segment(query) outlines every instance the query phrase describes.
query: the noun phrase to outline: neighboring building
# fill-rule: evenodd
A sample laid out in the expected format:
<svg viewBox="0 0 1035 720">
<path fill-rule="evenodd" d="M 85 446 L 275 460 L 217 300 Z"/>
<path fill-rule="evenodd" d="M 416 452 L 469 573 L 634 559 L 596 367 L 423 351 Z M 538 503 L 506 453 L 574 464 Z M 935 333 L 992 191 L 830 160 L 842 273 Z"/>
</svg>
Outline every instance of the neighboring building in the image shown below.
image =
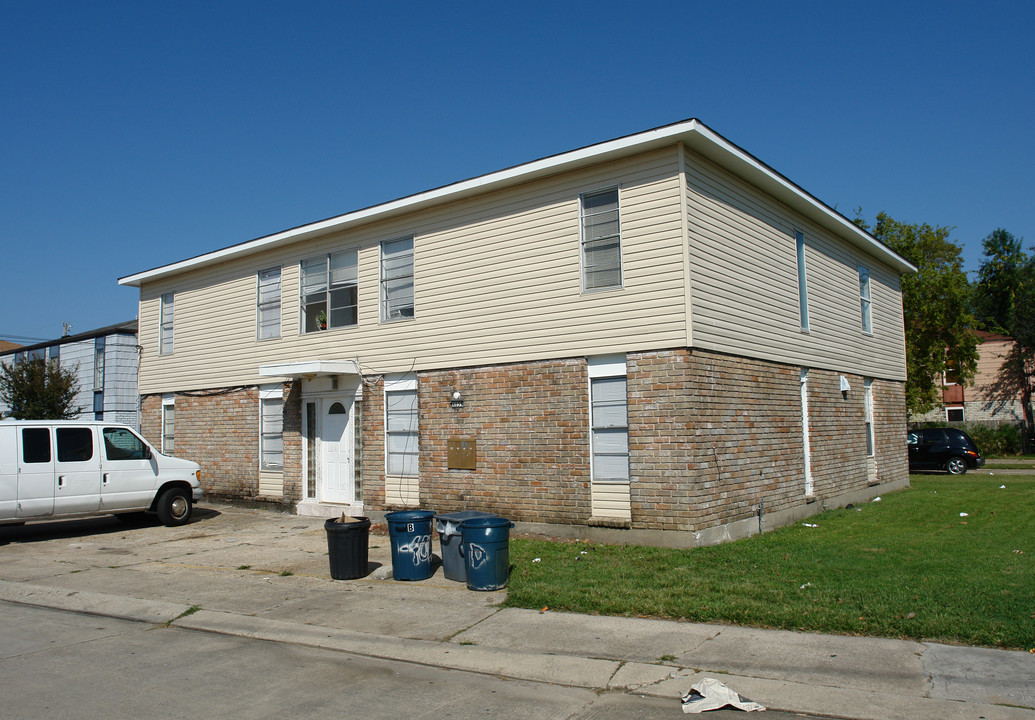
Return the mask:
<svg viewBox="0 0 1035 720">
<path fill-rule="evenodd" d="M 0 340 L 0 354 L 1 354 L 23 347 L 20 344 L 4 340 Z"/>
<path fill-rule="evenodd" d="M 972 384 L 965 386 L 950 372 L 943 377 L 942 402 L 940 406 L 928 413 L 912 418 L 915 423 L 933 422 L 998 424 L 1002 423 L 1023 424 L 1026 418 L 1031 422 L 1031 410 L 1029 406 L 1026 416 L 1023 387 L 1028 378 L 1020 377 L 1008 360 L 1017 345 L 1011 336 L 980 331 L 974 331 L 979 340 L 977 370 Z"/>
<path fill-rule="evenodd" d="M 899 276 L 916 268 L 845 218 L 695 119 L 535 161 L 121 278 L 120 284 L 140 287 L 142 428 L 147 436 L 202 464 L 207 495 L 281 502 L 307 514 L 369 514 L 400 507 L 491 510 L 514 520 L 551 524 L 553 532 L 689 546 L 746 534 L 907 484 L 904 334 Z"/>
<path fill-rule="evenodd" d="M 139 427 L 139 396 L 137 388 L 138 355 L 137 350 L 137 321 L 131 321 L 0 352 L 0 363 L 9 364 L 28 358 L 44 358 L 59 361 L 63 368 L 72 370 L 76 375 L 79 386 L 76 404 L 80 409 L 79 418 L 102 420 Z M 0 401 L 0 414 L 7 415 L 9 408 Z"/>
</svg>

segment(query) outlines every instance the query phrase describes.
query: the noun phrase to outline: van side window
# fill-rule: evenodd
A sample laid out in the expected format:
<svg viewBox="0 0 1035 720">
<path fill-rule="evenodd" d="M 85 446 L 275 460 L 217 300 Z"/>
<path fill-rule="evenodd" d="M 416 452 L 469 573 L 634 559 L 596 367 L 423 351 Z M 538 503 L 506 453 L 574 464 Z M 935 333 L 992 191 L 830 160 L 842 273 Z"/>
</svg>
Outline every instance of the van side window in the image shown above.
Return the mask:
<svg viewBox="0 0 1035 720">
<path fill-rule="evenodd" d="M 22 454 L 24 463 L 49 463 L 51 459 L 50 432 L 48 428 L 22 428 Z"/>
<path fill-rule="evenodd" d="M 104 428 L 103 432 L 106 460 L 141 460 L 150 458 L 150 453 L 147 447 L 138 437 L 128 430 L 120 428 Z"/>
<path fill-rule="evenodd" d="M 93 456 L 93 432 L 91 428 L 71 427 L 73 428 L 56 428 L 58 462 L 84 462 L 90 460 Z"/>
</svg>

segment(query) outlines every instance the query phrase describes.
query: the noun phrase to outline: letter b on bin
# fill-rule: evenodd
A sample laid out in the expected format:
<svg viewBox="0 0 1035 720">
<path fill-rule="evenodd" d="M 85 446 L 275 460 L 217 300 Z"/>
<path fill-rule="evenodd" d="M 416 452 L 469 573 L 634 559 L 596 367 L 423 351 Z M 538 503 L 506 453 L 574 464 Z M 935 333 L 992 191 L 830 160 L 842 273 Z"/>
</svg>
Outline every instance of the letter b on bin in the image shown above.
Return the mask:
<svg viewBox="0 0 1035 720">
<path fill-rule="evenodd" d="M 506 518 L 497 517 L 468 518 L 461 523 L 462 542 L 460 552 L 464 559 L 468 589 L 480 591 L 490 591 L 504 588 L 509 578 L 509 530 L 514 524 Z"/>
</svg>

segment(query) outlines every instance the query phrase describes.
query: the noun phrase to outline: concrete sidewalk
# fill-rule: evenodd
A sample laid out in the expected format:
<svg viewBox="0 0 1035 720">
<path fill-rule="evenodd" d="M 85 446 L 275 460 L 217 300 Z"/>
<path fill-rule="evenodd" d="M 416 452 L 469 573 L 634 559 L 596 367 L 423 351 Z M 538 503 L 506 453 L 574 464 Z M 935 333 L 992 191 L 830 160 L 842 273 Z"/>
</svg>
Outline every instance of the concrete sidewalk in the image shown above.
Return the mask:
<svg viewBox="0 0 1035 720">
<path fill-rule="evenodd" d="M 499 608 L 505 592 L 475 592 L 444 578 L 440 568 L 428 581 L 391 581 L 389 537 L 370 535 L 370 575 L 362 580 L 334 581 L 329 578 L 326 538 L 321 519 L 207 503 L 196 509 L 196 519 L 183 528 L 125 525 L 112 517 L 0 527 L 0 600 L 315 647 L 531 681 L 670 698 L 675 705 L 697 678 L 714 675 L 740 694 L 775 710 L 860 719 L 1035 718 L 1035 654 L 904 641 L 810 634 L 632 618 L 618 618 Z"/>
</svg>

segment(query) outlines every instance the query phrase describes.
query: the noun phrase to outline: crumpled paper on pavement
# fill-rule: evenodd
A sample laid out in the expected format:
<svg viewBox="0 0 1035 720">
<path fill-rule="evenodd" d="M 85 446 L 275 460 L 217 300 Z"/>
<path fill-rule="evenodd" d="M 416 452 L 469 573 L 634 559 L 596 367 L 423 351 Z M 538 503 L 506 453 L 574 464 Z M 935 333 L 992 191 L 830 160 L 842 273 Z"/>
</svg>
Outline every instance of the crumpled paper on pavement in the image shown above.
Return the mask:
<svg viewBox="0 0 1035 720">
<path fill-rule="evenodd" d="M 719 681 L 713 678 L 704 678 L 698 682 L 692 685 L 690 691 L 682 696 L 682 708 L 684 713 L 699 713 L 723 708 L 729 706 L 745 711 L 764 711 L 766 707 L 744 698 Z"/>
</svg>

